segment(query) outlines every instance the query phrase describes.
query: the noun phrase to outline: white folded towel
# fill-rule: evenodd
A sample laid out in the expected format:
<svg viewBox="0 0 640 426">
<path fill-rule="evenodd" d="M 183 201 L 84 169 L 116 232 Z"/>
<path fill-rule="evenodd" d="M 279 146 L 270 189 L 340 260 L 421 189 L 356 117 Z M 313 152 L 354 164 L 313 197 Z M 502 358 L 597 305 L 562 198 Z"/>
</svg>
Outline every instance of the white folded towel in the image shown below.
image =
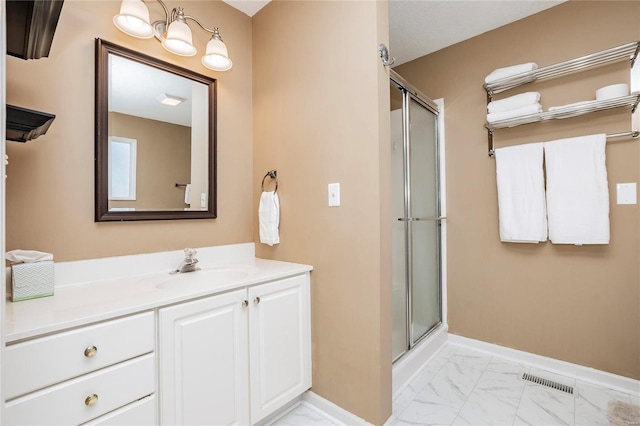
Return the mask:
<svg viewBox="0 0 640 426">
<path fill-rule="evenodd" d="M 187 204 L 191 204 L 190 199 L 191 184 L 186 184 L 185 189 L 184 203 Z"/>
<path fill-rule="evenodd" d="M 587 105 L 595 101 L 580 101 L 582 102 L 578 102 L 564 105 L 560 106 L 555 106 L 549 107 L 548 111 L 555 111 L 566 108 L 582 106 L 583 105 Z"/>
<path fill-rule="evenodd" d="M 261 195 L 259 206 L 259 222 L 260 242 L 272 246 L 279 243 L 279 212 L 280 208 L 278 194 L 274 191 L 264 191 Z"/>
<path fill-rule="evenodd" d="M 503 78 L 510 77 L 516 75 L 531 72 L 539 67 L 536 63 L 530 62 L 531 63 L 526 63 L 497 69 L 490 73 L 485 79 L 485 83 L 490 83 Z"/>
<path fill-rule="evenodd" d="M 540 103 L 536 103 L 534 104 L 525 106 L 515 109 L 507 111 L 487 114 L 487 121 L 491 123 L 502 120 L 524 116 L 533 114 L 542 113 L 542 107 Z"/>
<path fill-rule="evenodd" d="M 549 235 L 551 242 L 557 244 L 608 244 L 610 239 L 609 220 L 609 197 L 605 156 L 606 134 L 588 136 L 565 139 L 544 143 L 546 164 Z"/>
<path fill-rule="evenodd" d="M 543 168 L 543 143 L 534 143 L 497 149 L 495 151 L 499 212 L 500 238 L 502 242 L 527 243 L 536 243 L 547 240 L 547 226 Z"/>
<path fill-rule="evenodd" d="M 490 102 L 487 107 L 488 113 L 496 113 L 508 111 L 534 104 L 539 103 L 540 99 L 540 92 L 526 92 L 503 99 Z"/>
<path fill-rule="evenodd" d="M 53 254 L 49 253 L 31 250 L 26 250 L 17 249 L 5 253 L 6 260 L 12 263 L 31 263 L 47 261 L 53 261 Z"/>
</svg>

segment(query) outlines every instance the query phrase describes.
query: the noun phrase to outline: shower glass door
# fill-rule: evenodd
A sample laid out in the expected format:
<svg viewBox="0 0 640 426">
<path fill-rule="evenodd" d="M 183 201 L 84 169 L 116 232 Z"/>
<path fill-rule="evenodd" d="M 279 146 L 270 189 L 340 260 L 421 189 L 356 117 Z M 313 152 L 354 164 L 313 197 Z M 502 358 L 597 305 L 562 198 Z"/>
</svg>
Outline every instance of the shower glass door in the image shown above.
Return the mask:
<svg viewBox="0 0 640 426">
<path fill-rule="evenodd" d="M 437 168 L 437 116 L 411 96 L 409 96 L 409 136 L 408 175 L 409 201 L 406 209 L 409 213 L 407 217 L 411 219 L 406 225 L 409 229 L 410 256 L 411 312 L 411 345 L 415 344 L 440 322 L 440 300 L 439 233 L 440 224 L 439 213 Z"/>
<path fill-rule="evenodd" d="M 441 322 L 440 222 L 440 207 L 438 155 L 437 106 L 427 99 L 423 99 L 414 91 L 408 91 L 403 80 L 399 77 L 391 80 L 392 210 L 394 221 L 392 225 L 393 277 L 393 331 L 392 348 L 394 361 L 402 356 Z"/>
<path fill-rule="evenodd" d="M 392 310 L 393 319 L 392 336 L 392 353 L 394 359 L 407 351 L 408 347 L 409 331 L 407 326 L 408 322 L 408 286 L 406 234 L 405 223 L 396 219 L 405 217 L 404 139 L 403 126 L 403 95 L 400 89 L 392 83 L 391 88 L 391 174 L 392 182 L 391 187 L 392 197 L 391 201 L 392 217 L 392 301 L 393 305 Z"/>
</svg>

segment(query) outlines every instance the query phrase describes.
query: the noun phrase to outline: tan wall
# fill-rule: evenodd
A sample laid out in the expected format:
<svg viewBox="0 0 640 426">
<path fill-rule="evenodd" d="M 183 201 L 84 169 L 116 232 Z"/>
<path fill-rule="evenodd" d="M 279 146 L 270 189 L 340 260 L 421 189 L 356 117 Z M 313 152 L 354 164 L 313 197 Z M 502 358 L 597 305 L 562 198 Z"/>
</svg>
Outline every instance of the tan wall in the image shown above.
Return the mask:
<svg viewBox="0 0 640 426">
<path fill-rule="evenodd" d="M 175 183 L 188 184 L 191 180 L 191 128 L 184 126 L 137 117 L 119 113 L 109 112 L 109 135 L 129 138 L 137 140 L 136 200 L 128 201 L 109 201 L 109 207 L 132 207 L 139 210 L 176 209 L 183 209 L 190 206 L 184 203 L 185 187 L 175 187 Z M 194 205 L 199 206 L 199 196 L 197 201 Z"/>
<path fill-rule="evenodd" d="M 190 58 L 179 57 L 166 52 L 157 41 L 135 39 L 120 32 L 112 23 L 113 16 L 118 13 L 120 1 L 79 1 L 71 0 L 64 3 L 49 58 L 27 61 L 7 56 L 7 103 L 57 114 L 56 118 L 46 135 L 25 144 L 6 143 L 11 163 L 8 169 L 7 192 L 7 249 L 33 249 L 52 252 L 58 261 L 180 249 L 189 246 L 193 247 L 248 242 L 253 240 L 252 167 L 251 18 L 221 1 L 167 1 L 168 8 L 182 6 L 187 14 L 196 16 L 209 26 L 218 26 L 234 63 L 234 69 L 223 73 L 210 72 L 200 64 L 200 57 L 210 36 L 195 25 L 191 28 L 200 54 Z M 218 79 L 217 143 L 218 161 L 218 218 L 214 220 L 193 220 L 114 223 L 94 223 L 94 40 L 96 36 Z M 162 15 L 160 6 L 152 2 L 150 6 L 152 21 Z"/>
<path fill-rule="evenodd" d="M 483 126 L 486 116 L 486 95 L 482 87 L 486 75 L 496 68 L 531 61 L 544 66 L 640 39 L 640 2 L 594 2 L 572 1 L 398 67 L 397 71 L 430 97 L 445 98 L 448 223 L 448 307 L 450 331 L 457 334 L 640 379 L 640 343 L 639 206 L 615 205 L 615 184 L 623 182 L 637 182 L 640 178 L 639 143 L 630 139 L 616 140 L 607 145 L 607 162 L 610 197 L 611 244 L 605 246 L 527 245 L 508 244 L 499 242 L 495 162 L 487 156 L 487 133 Z M 611 133 L 631 130 L 630 116 L 627 111 L 615 110 L 577 118 L 496 131 L 496 147 L 597 133 Z M 541 91 L 543 107 L 593 99 L 597 88 L 610 84 L 629 81 L 629 67 L 626 63 L 516 89 L 502 96 L 530 90 Z"/>
<path fill-rule="evenodd" d="M 257 244 L 257 256 L 312 264 L 313 391 L 374 424 L 382 424 L 391 413 L 391 357 L 390 340 L 391 312 L 389 210 L 389 98 L 388 77 L 376 53 L 378 42 L 387 42 L 387 2 L 276 1 L 268 5 L 254 17 L 253 36 L 254 80 L 254 181 L 259 183 L 267 170 L 278 169 L 281 210 L 280 244 L 273 247 Z M 327 183 L 341 183 L 341 207 L 327 207 Z M 260 189 L 258 184 L 254 190 L 255 210 Z M 258 226 L 254 223 L 256 242 Z"/>
</svg>

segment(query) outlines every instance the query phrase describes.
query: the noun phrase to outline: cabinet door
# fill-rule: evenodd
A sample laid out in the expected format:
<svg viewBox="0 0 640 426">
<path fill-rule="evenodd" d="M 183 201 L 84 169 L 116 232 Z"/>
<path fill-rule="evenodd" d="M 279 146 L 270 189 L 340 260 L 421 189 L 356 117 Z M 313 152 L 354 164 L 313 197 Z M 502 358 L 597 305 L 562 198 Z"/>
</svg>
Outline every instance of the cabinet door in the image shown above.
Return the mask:
<svg viewBox="0 0 640 426">
<path fill-rule="evenodd" d="M 247 313 L 243 303 L 246 299 L 246 290 L 240 290 L 166 308 L 159 309 L 160 417 L 163 425 L 216 425 L 249 424 Z"/>
<path fill-rule="evenodd" d="M 251 389 L 251 420 L 253 424 L 267 416 L 311 387 L 311 356 L 309 275 L 305 274 L 262 285 L 249 288 L 250 367 Z"/>
</svg>

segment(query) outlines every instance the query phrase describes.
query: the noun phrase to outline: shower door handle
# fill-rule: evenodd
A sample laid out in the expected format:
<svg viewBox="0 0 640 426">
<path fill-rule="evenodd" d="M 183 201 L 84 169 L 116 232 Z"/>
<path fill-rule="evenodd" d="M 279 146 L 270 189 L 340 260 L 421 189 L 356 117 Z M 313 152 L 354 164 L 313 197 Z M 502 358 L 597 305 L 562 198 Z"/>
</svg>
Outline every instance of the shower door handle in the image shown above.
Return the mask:
<svg viewBox="0 0 640 426">
<path fill-rule="evenodd" d="M 440 220 L 444 220 L 447 218 L 444 216 L 439 216 L 435 217 L 420 217 L 416 218 L 412 217 L 404 218 L 398 218 L 398 221 L 410 222 L 415 221 L 431 221 Z"/>
</svg>

